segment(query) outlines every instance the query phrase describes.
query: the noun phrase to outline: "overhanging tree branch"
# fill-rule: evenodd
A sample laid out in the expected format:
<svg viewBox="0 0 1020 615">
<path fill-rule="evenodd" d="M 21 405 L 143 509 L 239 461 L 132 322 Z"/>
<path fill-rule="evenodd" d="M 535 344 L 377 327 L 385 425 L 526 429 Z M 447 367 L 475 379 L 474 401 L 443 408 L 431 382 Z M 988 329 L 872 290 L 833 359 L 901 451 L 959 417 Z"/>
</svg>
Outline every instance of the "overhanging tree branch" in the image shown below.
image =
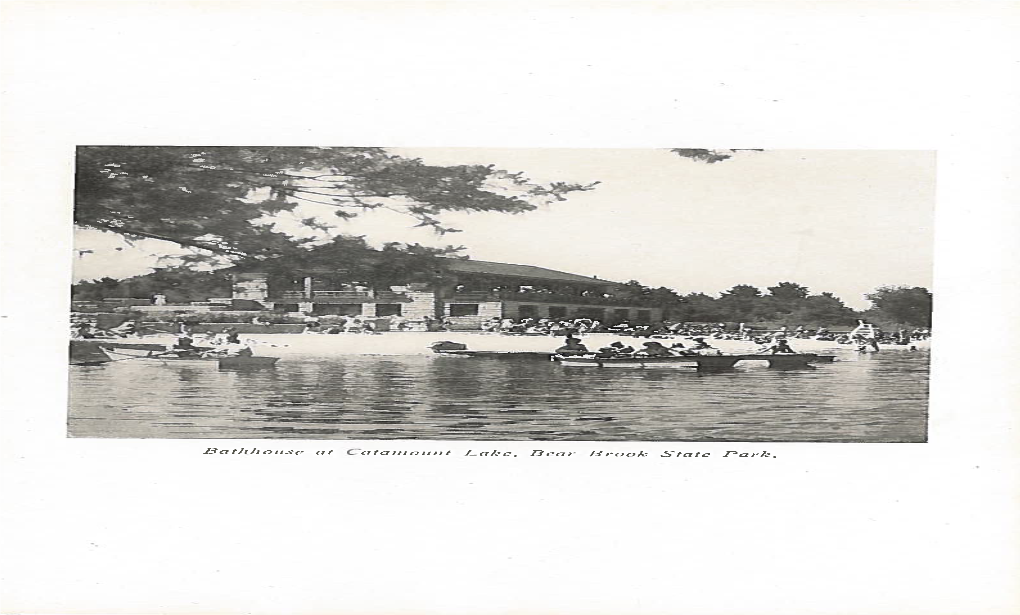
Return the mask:
<svg viewBox="0 0 1020 615">
<path fill-rule="evenodd" d="M 75 224 L 134 236 L 168 241 L 218 255 L 241 256 L 301 248 L 303 241 L 274 230 L 264 221 L 292 208 L 300 201 L 332 207 L 340 218 L 357 217 L 360 212 L 384 208 L 406 216 L 440 234 L 457 230 L 442 224 L 442 213 L 458 211 L 517 213 L 534 210 L 538 204 L 561 200 L 569 193 L 591 189 L 594 184 L 534 183 L 523 175 L 480 164 L 445 166 L 429 165 L 419 159 L 390 155 L 380 148 L 242 147 L 163 147 L 97 146 L 78 148 L 76 164 Z M 270 198 L 260 200 L 259 191 L 270 190 Z M 214 237 L 216 241 L 203 241 L 200 237 Z"/>
<path fill-rule="evenodd" d="M 192 247 L 223 255 L 238 256 L 248 256 L 248 253 L 222 247 L 191 239 L 180 237 L 173 237 L 130 228 L 122 226 L 118 226 L 95 222 L 86 225 L 97 229 L 109 231 L 124 235 L 160 240 L 178 244 L 185 247 Z"/>
</svg>

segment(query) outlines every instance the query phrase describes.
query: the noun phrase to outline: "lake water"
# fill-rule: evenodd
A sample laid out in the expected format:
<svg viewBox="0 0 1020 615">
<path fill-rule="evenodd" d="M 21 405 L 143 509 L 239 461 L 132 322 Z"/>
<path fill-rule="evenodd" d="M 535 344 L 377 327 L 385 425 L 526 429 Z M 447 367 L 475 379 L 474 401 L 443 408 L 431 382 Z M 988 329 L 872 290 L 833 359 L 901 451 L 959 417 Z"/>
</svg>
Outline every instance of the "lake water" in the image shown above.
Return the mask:
<svg viewBox="0 0 1020 615">
<path fill-rule="evenodd" d="M 288 357 L 271 370 L 219 371 L 215 362 L 171 363 L 135 359 L 98 366 L 71 366 L 71 394 L 68 428 L 71 437 L 500 440 L 850 442 L 924 442 L 927 430 L 928 352 L 893 351 L 864 355 L 840 350 L 838 362 L 800 370 L 771 370 L 763 363 L 745 363 L 728 372 L 703 373 L 687 369 L 608 369 L 567 367 L 541 360 L 498 360 L 416 355 L 376 356 Z"/>
</svg>

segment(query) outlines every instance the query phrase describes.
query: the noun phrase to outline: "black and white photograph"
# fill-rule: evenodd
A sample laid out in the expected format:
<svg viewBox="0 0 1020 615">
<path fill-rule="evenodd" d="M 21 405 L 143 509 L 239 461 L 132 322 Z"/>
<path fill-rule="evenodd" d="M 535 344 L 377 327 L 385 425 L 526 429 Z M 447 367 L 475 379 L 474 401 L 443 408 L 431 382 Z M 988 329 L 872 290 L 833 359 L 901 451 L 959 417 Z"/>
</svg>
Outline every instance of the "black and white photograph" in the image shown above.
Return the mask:
<svg viewBox="0 0 1020 615">
<path fill-rule="evenodd" d="M 754 149 L 424 149 L 327 147 L 77 147 L 68 431 L 71 437 L 504 440 L 925 442 L 932 304 L 931 265 L 935 154 L 927 151 L 782 151 Z"/>
<path fill-rule="evenodd" d="M 386 0 L 188 2 L 3 0 L 0 7 L 0 190 L 0 461 L 0 613 L 14 615 L 1011 615 L 1020 611 L 1017 372 L 1017 274 L 1020 13 L 1016 2 L 866 2 L 839 0 L 493 1 Z"/>
</svg>

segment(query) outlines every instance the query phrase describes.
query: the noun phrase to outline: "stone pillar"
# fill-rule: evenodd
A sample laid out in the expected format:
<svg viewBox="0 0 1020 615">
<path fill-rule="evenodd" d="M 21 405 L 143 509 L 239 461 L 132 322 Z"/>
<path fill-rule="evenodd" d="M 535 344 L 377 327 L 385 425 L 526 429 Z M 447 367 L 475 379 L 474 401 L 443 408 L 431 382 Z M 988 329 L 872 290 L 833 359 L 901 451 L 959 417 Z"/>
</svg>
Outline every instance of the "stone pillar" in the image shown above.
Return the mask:
<svg viewBox="0 0 1020 615">
<path fill-rule="evenodd" d="M 267 301 L 269 293 L 268 282 L 268 275 L 261 273 L 245 273 L 243 274 L 235 274 L 233 277 L 232 294 L 231 299 L 241 299 L 260 302 L 261 303 Z"/>
<path fill-rule="evenodd" d="M 426 315 L 433 318 L 437 316 L 437 298 L 434 292 L 406 291 L 406 296 L 411 299 L 411 302 L 405 303 L 402 311 L 404 317 L 410 320 L 417 320 L 422 318 Z"/>
</svg>

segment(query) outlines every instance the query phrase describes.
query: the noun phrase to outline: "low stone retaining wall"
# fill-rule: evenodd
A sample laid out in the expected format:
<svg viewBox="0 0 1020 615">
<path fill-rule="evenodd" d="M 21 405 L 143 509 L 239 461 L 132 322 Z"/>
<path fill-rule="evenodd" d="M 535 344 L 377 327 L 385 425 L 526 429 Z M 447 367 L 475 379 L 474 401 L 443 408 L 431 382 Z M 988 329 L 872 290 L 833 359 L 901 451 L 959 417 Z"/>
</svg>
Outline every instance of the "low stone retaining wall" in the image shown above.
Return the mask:
<svg viewBox="0 0 1020 615">
<path fill-rule="evenodd" d="M 257 333 L 270 334 L 276 333 L 283 334 L 291 334 L 302 333 L 305 325 L 299 324 L 282 324 L 260 325 L 249 323 L 231 323 L 207 323 L 197 324 L 192 327 L 193 333 L 218 333 L 229 327 L 242 334 L 253 334 Z M 156 331 L 170 333 L 178 333 L 179 325 L 166 322 L 146 322 L 142 325 L 145 332 Z"/>
</svg>

